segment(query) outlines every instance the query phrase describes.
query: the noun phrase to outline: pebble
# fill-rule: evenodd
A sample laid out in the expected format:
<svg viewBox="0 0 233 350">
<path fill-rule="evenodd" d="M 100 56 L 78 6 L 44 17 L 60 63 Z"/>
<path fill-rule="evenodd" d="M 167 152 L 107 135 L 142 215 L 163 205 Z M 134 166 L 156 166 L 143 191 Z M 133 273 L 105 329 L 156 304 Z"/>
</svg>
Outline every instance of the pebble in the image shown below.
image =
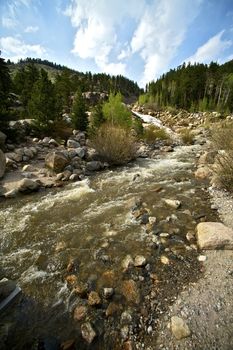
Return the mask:
<svg viewBox="0 0 233 350">
<path fill-rule="evenodd" d="M 114 293 L 114 289 L 112 288 L 104 288 L 103 293 L 105 298 L 110 298 Z"/>
<path fill-rule="evenodd" d="M 199 255 L 197 259 L 198 259 L 199 262 L 205 262 L 207 259 L 207 257 L 203 255 Z"/>
<path fill-rule="evenodd" d="M 134 266 L 137 267 L 142 267 L 146 265 L 147 261 L 145 257 L 141 255 L 139 255 L 135 257 L 134 262 Z"/>
<path fill-rule="evenodd" d="M 88 297 L 88 304 L 92 306 L 98 305 L 102 302 L 101 301 L 100 297 L 98 293 L 94 291 L 91 291 Z"/>
<path fill-rule="evenodd" d="M 183 319 L 177 316 L 173 316 L 171 319 L 171 330 L 176 339 L 179 340 L 183 338 L 188 337 L 191 333 L 189 328 Z"/>
<path fill-rule="evenodd" d="M 92 343 L 94 339 L 97 335 L 90 322 L 87 322 L 81 325 L 81 329 L 82 337 L 90 344 Z"/>
<path fill-rule="evenodd" d="M 161 263 L 162 263 L 166 265 L 168 265 L 170 261 L 169 261 L 168 257 L 167 257 L 163 255 L 160 257 Z"/>
</svg>

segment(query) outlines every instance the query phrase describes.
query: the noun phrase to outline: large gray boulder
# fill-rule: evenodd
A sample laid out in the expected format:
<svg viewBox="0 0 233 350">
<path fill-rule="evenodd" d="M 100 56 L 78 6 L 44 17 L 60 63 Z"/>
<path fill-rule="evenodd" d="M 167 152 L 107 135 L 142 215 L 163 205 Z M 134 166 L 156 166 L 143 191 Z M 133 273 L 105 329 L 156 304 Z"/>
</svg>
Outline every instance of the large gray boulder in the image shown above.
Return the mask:
<svg viewBox="0 0 233 350">
<path fill-rule="evenodd" d="M 68 158 L 61 152 L 55 151 L 47 154 L 45 158 L 45 163 L 47 167 L 56 172 L 62 172 L 64 168 L 68 165 L 69 161 Z"/>
<path fill-rule="evenodd" d="M 197 225 L 197 231 L 196 235 L 198 244 L 201 249 L 207 249 L 211 250 L 220 249 L 233 249 L 233 230 L 229 228 L 223 224 L 218 222 L 202 222 Z"/>
<path fill-rule="evenodd" d="M 4 153 L 0 150 L 0 178 L 3 177 L 4 173 L 5 173 L 6 165 L 6 158 Z"/>
<path fill-rule="evenodd" d="M 87 162 L 86 166 L 86 170 L 89 171 L 97 171 L 103 169 L 104 166 L 103 165 L 100 161 L 89 161 L 91 162 Z"/>
</svg>

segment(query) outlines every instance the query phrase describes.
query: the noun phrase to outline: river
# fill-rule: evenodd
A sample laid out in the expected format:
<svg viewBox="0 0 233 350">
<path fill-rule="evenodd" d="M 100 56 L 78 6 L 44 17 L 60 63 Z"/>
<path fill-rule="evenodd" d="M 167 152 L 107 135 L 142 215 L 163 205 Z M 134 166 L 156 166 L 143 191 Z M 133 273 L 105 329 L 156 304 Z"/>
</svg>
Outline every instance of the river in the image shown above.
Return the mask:
<svg viewBox="0 0 233 350">
<path fill-rule="evenodd" d="M 1 275 L 16 281 L 23 291 L 21 298 L 1 315 L 1 337 L 3 349 L 59 349 L 60 344 L 68 339 L 74 339 L 76 349 L 121 349 L 122 343 L 129 338 L 137 344 L 136 348 L 140 349 L 140 345 L 151 341 L 149 326 L 155 332 L 159 314 L 164 312 L 183 285 L 196 279 L 201 273 L 196 251 L 186 239 L 187 231 L 194 231 L 196 225 L 204 215 L 209 220 L 214 218 L 203 183 L 197 183 L 193 175 L 194 164 L 200 145 L 192 146 L 177 146 L 174 152 L 161 154 L 156 159 L 139 159 L 127 166 L 102 172 L 85 180 L 71 184 L 62 189 L 53 190 L 6 201 L 0 203 Z M 146 225 L 140 223 L 132 214 L 132 200 L 140 196 L 151 217 L 156 217 L 156 224 L 153 234 L 147 234 Z M 122 262 L 128 254 L 133 258 L 138 255 L 143 255 L 147 261 L 146 267 L 132 267 L 123 272 Z M 141 301 L 135 302 L 126 296 L 122 290 L 125 280 L 134 281 Z M 83 338 L 80 329 L 83 321 L 91 323 L 97 335 L 90 346 Z M 75 294 L 67 279 L 71 274 L 79 285 L 85 285 L 87 289 L 87 295 Z M 78 322 L 73 319 L 73 310 L 78 305 L 86 306 L 87 312 L 84 319 Z M 87 304 L 87 296 L 91 291 L 97 291 L 102 300 L 96 308 Z M 177 210 L 166 205 L 163 199 L 173 199 L 181 201 L 181 207 Z M 114 295 L 109 299 L 102 296 L 105 287 L 114 287 Z M 106 310 L 111 302 L 116 306 L 115 314 L 106 316 Z M 127 323 L 128 331 L 122 320 L 123 312 L 128 312 L 132 319 Z M 161 256 L 166 256 L 168 264 L 161 262 Z M 156 277 L 159 282 L 155 287 Z"/>
</svg>

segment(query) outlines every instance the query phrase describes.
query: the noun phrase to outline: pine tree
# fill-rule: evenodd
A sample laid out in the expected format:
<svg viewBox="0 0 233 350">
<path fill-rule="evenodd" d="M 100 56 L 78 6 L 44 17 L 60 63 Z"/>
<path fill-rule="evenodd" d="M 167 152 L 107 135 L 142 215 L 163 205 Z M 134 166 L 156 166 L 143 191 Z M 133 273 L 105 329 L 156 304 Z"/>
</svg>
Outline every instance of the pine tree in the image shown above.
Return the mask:
<svg viewBox="0 0 233 350">
<path fill-rule="evenodd" d="M 54 87 L 52 83 L 48 78 L 48 74 L 45 70 L 41 69 L 40 76 L 39 80 L 36 81 L 32 89 L 31 98 L 29 102 L 29 109 L 30 117 L 36 120 L 36 123 L 39 128 L 43 130 L 48 130 L 51 122 L 55 120 L 58 116 L 56 106 L 56 102 L 54 90 Z"/>
<path fill-rule="evenodd" d="M 6 131 L 8 127 L 8 122 L 10 114 L 9 109 L 9 101 L 8 99 L 11 86 L 11 81 L 8 67 L 4 59 L 0 57 L 0 127 L 1 131 L 7 132 Z"/>
<path fill-rule="evenodd" d="M 88 116 L 86 112 L 85 100 L 84 99 L 80 90 L 78 90 L 75 95 L 72 108 L 72 111 L 71 115 L 73 124 L 75 128 L 81 131 L 86 131 L 88 126 Z"/>
</svg>

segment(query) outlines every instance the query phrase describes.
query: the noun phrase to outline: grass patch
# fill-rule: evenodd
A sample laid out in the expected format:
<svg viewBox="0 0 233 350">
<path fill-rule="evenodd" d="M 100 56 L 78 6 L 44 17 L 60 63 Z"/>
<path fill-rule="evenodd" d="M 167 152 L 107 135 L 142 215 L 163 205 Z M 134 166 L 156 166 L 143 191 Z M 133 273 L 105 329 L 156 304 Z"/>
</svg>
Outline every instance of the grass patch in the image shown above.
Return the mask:
<svg viewBox="0 0 233 350">
<path fill-rule="evenodd" d="M 183 143 L 187 145 L 190 145 L 194 143 L 194 136 L 191 130 L 187 128 L 184 128 L 180 130 L 180 136 Z"/>
<path fill-rule="evenodd" d="M 145 128 L 144 131 L 143 138 L 148 144 L 152 144 L 159 140 L 169 140 L 170 138 L 170 137 L 165 130 L 157 127 L 153 125 L 149 125 L 151 126 Z"/>
</svg>

